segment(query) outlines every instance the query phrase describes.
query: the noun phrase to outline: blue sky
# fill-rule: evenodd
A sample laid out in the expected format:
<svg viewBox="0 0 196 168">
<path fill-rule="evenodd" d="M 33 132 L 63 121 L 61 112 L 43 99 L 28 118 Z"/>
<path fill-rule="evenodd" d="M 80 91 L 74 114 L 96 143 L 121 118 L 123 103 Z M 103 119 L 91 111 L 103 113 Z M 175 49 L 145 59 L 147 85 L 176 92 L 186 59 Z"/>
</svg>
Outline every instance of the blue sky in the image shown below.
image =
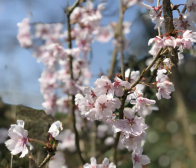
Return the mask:
<svg viewBox="0 0 196 168">
<path fill-rule="evenodd" d="M 5 102 L 13 104 L 21 104 L 37 108 L 41 108 L 41 104 L 43 100 L 42 96 L 40 92 L 40 86 L 38 80 L 40 76 L 43 69 L 43 63 L 37 63 L 35 58 L 31 56 L 32 51 L 21 48 L 16 38 L 18 31 L 16 24 L 22 21 L 24 17 L 29 17 L 32 22 L 38 22 L 47 23 L 53 18 L 54 22 L 60 22 L 65 21 L 65 16 L 62 9 L 66 6 L 67 2 L 64 0 L 9 0 L 11 1 L 4 0 L 0 0 L 0 33 L 1 37 L 0 42 L 0 80 L 1 78 L 0 87 L 0 95 Z M 100 73 L 100 70 L 107 72 L 110 62 L 111 57 L 110 53 L 113 51 L 113 47 L 111 42 L 104 44 L 99 43 L 95 41 L 92 45 L 93 53 L 93 59 L 90 68 L 93 74 L 96 75 Z M 118 20 L 118 0 L 109 0 L 106 4 L 107 10 L 103 12 L 106 14 L 112 13 L 112 15 L 105 17 L 100 24 L 107 25 L 109 22 Z M 136 16 L 137 10 L 144 10 L 135 5 L 129 9 L 125 14 L 125 21 L 133 22 Z M 133 28 L 128 36 L 130 36 L 133 34 L 139 34 L 142 29 L 141 27 L 137 28 Z M 172 3 L 185 3 L 185 0 L 173 0 Z M 96 80 L 96 76 L 91 79 L 91 85 Z M 69 0 L 69 3 L 72 4 L 75 0 Z M 95 0 L 96 4 L 101 1 Z M 135 41 L 131 41 L 132 45 Z"/>
</svg>

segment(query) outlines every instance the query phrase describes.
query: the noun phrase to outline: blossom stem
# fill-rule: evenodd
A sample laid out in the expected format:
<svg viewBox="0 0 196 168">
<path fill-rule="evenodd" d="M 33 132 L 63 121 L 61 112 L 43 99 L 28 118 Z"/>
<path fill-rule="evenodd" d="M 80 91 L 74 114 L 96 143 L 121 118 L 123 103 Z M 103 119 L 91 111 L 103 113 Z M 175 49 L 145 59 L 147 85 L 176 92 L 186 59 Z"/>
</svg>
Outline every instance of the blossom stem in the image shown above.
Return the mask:
<svg viewBox="0 0 196 168">
<path fill-rule="evenodd" d="M 160 50 L 159 48 L 159 50 L 151 63 L 148 67 L 144 70 L 143 71 L 139 77 L 131 84 L 131 88 L 126 91 L 131 91 L 133 87 L 135 87 L 140 81 L 149 71 L 159 58 L 163 49 L 162 47 Z"/>
<path fill-rule="evenodd" d="M 28 138 L 29 143 L 30 142 L 34 142 L 40 144 L 44 146 L 46 146 L 46 144 L 45 143 L 41 141 L 36 139 Z"/>
<path fill-rule="evenodd" d="M 79 134 L 76 127 L 76 123 L 75 110 L 75 95 L 71 95 L 72 99 L 71 98 L 71 103 L 72 119 L 73 127 L 75 135 L 75 141 L 77 152 L 79 156 L 82 163 L 85 164 L 85 160 L 84 159 L 82 156 L 82 155 L 79 143 Z M 72 42 L 71 31 L 71 27 L 70 16 L 72 12 L 81 2 L 80 0 L 77 0 L 72 7 L 68 8 L 67 11 L 67 23 L 68 39 L 68 48 L 71 49 L 72 49 Z M 73 59 L 72 55 L 69 55 L 69 64 L 70 70 L 69 72 L 72 80 L 74 80 L 73 73 Z M 83 0 L 82 1 L 83 3 Z"/>
<path fill-rule="evenodd" d="M 122 0 L 120 0 L 120 6 L 119 21 L 119 28 L 118 26 L 119 30 L 120 43 L 120 47 L 121 63 L 121 71 L 122 79 L 125 80 L 125 74 L 124 59 L 124 54 L 123 50 L 124 46 L 123 37 L 123 23 L 124 15 L 123 8 L 123 4 Z"/>
<path fill-rule="evenodd" d="M 44 160 L 39 166 L 38 168 L 41 168 L 42 167 L 50 160 L 53 155 L 54 157 L 54 153 L 50 153 L 50 151 Z"/>
<path fill-rule="evenodd" d="M 161 34 L 161 30 L 159 26 L 158 28 L 158 36 L 162 35 Z M 159 6 L 160 2 L 160 0 L 157 0 L 157 8 Z"/>
</svg>

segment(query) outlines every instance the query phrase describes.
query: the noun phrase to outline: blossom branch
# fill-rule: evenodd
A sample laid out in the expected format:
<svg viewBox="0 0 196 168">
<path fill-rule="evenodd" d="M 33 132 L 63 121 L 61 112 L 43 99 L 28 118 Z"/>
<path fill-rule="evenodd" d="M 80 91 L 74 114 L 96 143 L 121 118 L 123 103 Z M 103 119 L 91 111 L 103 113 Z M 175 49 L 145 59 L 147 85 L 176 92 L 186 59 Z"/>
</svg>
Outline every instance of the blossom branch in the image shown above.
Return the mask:
<svg viewBox="0 0 196 168">
<path fill-rule="evenodd" d="M 79 142 L 79 134 L 76 127 L 76 123 L 75 110 L 75 95 L 72 95 L 71 103 L 72 119 L 73 127 L 75 135 L 75 142 L 77 151 L 79 155 L 80 159 L 81 160 L 84 165 L 85 163 L 85 161 L 82 156 L 80 147 Z M 71 31 L 71 27 L 70 16 L 75 7 L 76 7 L 80 4 L 80 0 L 77 0 L 75 4 L 72 7 L 68 8 L 67 13 L 67 23 L 68 39 L 68 48 L 71 49 L 72 49 L 72 44 Z M 69 55 L 69 59 L 70 75 L 72 80 L 74 79 L 73 74 L 73 62 L 72 64 L 73 59 L 72 55 Z"/>
<path fill-rule="evenodd" d="M 148 67 L 144 70 L 143 71 L 139 77 L 131 84 L 131 88 L 127 91 L 129 91 L 139 83 L 140 81 L 149 71 L 159 58 L 161 55 L 161 51 L 162 53 L 163 48 L 159 49 L 159 50 L 151 63 Z"/>
</svg>

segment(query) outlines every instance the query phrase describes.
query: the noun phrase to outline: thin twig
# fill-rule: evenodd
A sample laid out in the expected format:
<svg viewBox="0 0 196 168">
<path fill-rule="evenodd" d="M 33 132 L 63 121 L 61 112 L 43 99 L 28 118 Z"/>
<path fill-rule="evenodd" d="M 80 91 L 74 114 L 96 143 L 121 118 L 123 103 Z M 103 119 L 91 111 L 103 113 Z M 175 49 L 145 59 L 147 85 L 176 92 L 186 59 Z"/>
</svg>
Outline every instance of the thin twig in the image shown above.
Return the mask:
<svg viewBox="0 0 196 168">
<path fill-rule="evenodd" d="M 73 5 L 73 6 L 68 8 L 68 9 L 69 14 L 71 14 L 76 7 L 79 6 L 80 3 L 84 2 L 84 0 L 77 0 Z"/>
<path fill-rule="evenodd" d="M 122 79 L 125 80 L 125 74 L 124 59 L 124 55 L 123 50 L 124 46 L 123 41 L 123 21 L 124 15 L 123 8 L 123 4 L 122 0 L 120 0 L 120 4 L 119 19 L 118 31 L 120 40 L 120 46 L 121 62 L 121 71 Z M 115 140 L 114 146 L 114 150 L 113 159 L 114 163 L 117 164 L 117 148 L 120 136 L 120 132 L 118 133 L 117 134 Z M 121 106 L 119 110 L 119 119 L 123 119 L 123 113 L 125 101 L 127 96 L 127 92 L 125 90 L 124 95 L 121 99 Z"/>
<path fill-rule="evenodd" d="M 183 8 L 181 13 L 185 13 L 187 8 L 185 4 L 184 7 L 185 8 Z"/>
<path fill-rule="evenodd" d="M 158 51 L 156 56 L 154 58 L 150 65 L 144 70 L 143 71 L 139 77 L 131 84 L 131 88 L 128 90 L 126 91 L 131 91 L 131 89 L 137 85 L 140 81 L 149 71 L 155 63 L 159 58 L 161 53 L 163 49 L 162 47 L 161 49 L 158 50 L 160 51 Z"/>
<path fill-rule="evenodd" d="M 114 48 L 112 56 L 112 58 L 109 71 L 108 73 L 108 77 L 111 79 L 113 75 L 114 68 L 116 64 L 117 53 L 117 49 L 115 48 Z"/>
<path fill-rule="evenodd" d="M 113 160 L 116 165 L 117 165 L 117 149 L 120 137 L 121 132 L 118 132 L 116 135 L 114 146 L 114 151 Z M 125 90 L 124 95 L 121 100 L 121 106 L 119 110 L 119 119 L 123 119 L 123 112 L 125 103 L 127 96 L 127 90 L 126 92 Z"/>
<path fill-rule="evenodd" d="M 38 168 L 42 168 L 45 164 L 46 166 L 46 163 L 50 161 L 51 157 L 55 155 L 56 154 L 52 152 L 48 152 L 48 154 L 44 160 L 39 166 Z"/>
<path fill-rule="evenodd" d="M 123 47 L 123 38 L 121 38 L 122 36 L 123 26 L 122 26 L 124 15 L 125 9 L 123 12 L 123 7 L 120 8 L 119 19 L 118 24 L 117 24 L 115 32 L 115 37 L 117 41 L 119 36 L 120 38 L 120 45 L 122 45 Z M 116 46 L 113 51 L 111 63 L 110 68 L 108 72 L 108 77 L 111 79 L 113 75 L 114 68 L 116 64 L 116 60 L 118 52 L 117 51 Z M 123 51 L 119 51 L 121 52 L 121 59 L 123 55 L 124 58 L 123 54 Z M 122 64 L 121 63 L 121 69 L 123 66 L 124 69 L 124 63 L 122 67 Z M 122 48 L 121 46 L 119 47 Z M 120 62 L 122 63 L 122 61 Z"/>
<path fill-rule="evenodd" d="M 158 36 L 162 35 L 161 34 L 161 30 L 159 26 L 158 28 Z M 157 0 L 157 8 L 159 6 L 160 2 L 160 0 Z"/>
<path fill-rule="evenodd" d="M 13 164 L 13 155 L 11 153 L 11 159 L 10 164 L 10 168 L 12 168 Z"/>
<path fill-rule="evenodd" d="M 77 152 L 79 156 L 82 163 L 84 164 L 86 163 L 83 157 L 82 156 L 82 155 L 79 142 L 79 134 L 76 127 L 76 123 L 75 110 L 75 95 L 70 96 L 72 97 L 71 103 L 72 119 L 73 127 L 75 135 L 75 141 Z M 81 1 L 79 0 L 77 0 L 72 7 L 68 8 L 67 13 L 67 23 L 68 39 L 68 48 L 71 49 L 72 49 L 72 42 L 71 31 L 71 27 L 70 16 L 72 12 L 74 9 L 75 8 L 79 5 Z M 72 55 L 69 55 L 69 59 L 70 75 L 72 80 L 74 79 L 73 74 L 73 62 L 72 64 L 73 59 Z"/>
<path fill-rule="evenodd" d="M 124 59 L 124 52 L 123 54 L 124 45 L 123 38 L 124 40 L 123 33 L 123 21 L 124 17 L 123 8 L 123 4 L 122 0 L 120 0 L 120 6 L 119 21 L 119 31 L 120 45 L 121 65 L 121 71 L 122 79 L 125 80 L 125 74 Z"/>
<path fill-rule="evenodd" d="M 28 138 L 29 143 L 30 142 L 34 142 L 40 144 L 44 146 L 46 146 L 46 143 L 42 142 L 42 141 L 30 138 Z"/>
</svg>

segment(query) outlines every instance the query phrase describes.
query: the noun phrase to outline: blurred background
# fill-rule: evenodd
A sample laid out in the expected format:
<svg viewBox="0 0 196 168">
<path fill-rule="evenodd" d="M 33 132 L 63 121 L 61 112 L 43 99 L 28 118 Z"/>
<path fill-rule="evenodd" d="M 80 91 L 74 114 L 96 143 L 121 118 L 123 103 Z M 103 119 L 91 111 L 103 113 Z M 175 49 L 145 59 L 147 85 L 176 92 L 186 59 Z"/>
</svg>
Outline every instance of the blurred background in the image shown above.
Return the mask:
<svg viewBox="0 0 196 168">
<path fill-rule="evenodd" d="M 74 0 L 58 0 L 54 1 L 50 0 L 0 0 L 0 91 L 0 98 L 1 96 L 0 106 L 0 167 L 9 167 L 10 161 L 10 153 L 3 143 L 7 137 L 7 130 L 16 119 L 21 119 L 28 121 L 26 126 L 30 129 L 29 135 L 37 133 L 36 137 L 43 138 L 47 135 L 40 135 L 43 131 L 48 129 L 49 124 L 55 119 L 46 115 L 43 111 L 32 110 L 34 109 L 43 109 L 41 105 L 44 100 L 40 92 L 40 88 L 38 80 L 40 77 L 44 67 L 42 63 L 37 63 L 36 59 L 32 57 L 32 51 L 21 48 L 16 38 L 18 31 L 17 23 L 22 21 L 26 17 L 30 18 L 32 23 L 62 23 L 66 26 L 66 17 L 64 11 L 68 3 L 73 4 Z M 172 95 L 172 99 L 169 100 L 163 99 L 155 104 L 159 107 L 159 111 L 154 111 L 151 115 L 146 117 L 146 123 L 149 127 L 147 131 L 147 136 L 144 148 L 144 153 L 148 155 L 152 162 L 145 168 L 192 168 L 196 167 L 195 140 L 196 134 L 196 52 L 194 47 L 191 51 L 184 51 L 185 60 L 179 66 L 179 74 L 178 78 L 171 75 L 171 79 L 175 86 L 176 90 Z M 157 30 L 154 30 L 154 25 L 149 18 L 147 10 L 136 5 L 126 11 L 124 20 L 132 23 L 131 30 L 127 37 L 130 41 L 129 49 L 125 52 L 126 58 L 126 68 L 130 67 L 134 70 L 138 70 L 142 71 L 146 66 L 146 61 L 150 56 L 148 52 L 150 48 L 147 44 L 149 39 L 157 35 Z M 106 75 L 110 64 L 113 47 L 112 42 L 102 44 L 95 41 L 92 45 L 93 58 L 90 67 L 93 76 L 90 81 L 92 87 L 95 80 L 102 74 Z M 106 8 L 103 12 L 103 18 L 101 24 L 106 25 L 111 22 L 118 22 L 119 5 L 118 1 L 110 0 L 106 0 Z M 81 166 L 79 163 L 76 152 L 65 151 L 65 156 L 68 167 L 73 168 Z M 125 148 L 118 153 L 123 162 L 118 167 L 122 168 L 131 167 L 131 155 Z M 28 167 L 28 158 L 17 160 L 18 156 L 14 156 L 14 163 L 13 167 Z M 145 94 L 150 98 L 155 99 L 156 90 L 150 89 L 146 89 Z M 70 117 L 59 115 L 54 118 L 58 119 L 65 117 L 64 124 L 67 128 L 71 128 L 67 122 Z M 106 140 L 106 134 L 100 137 L 97 143 L 97 148 Z M 105 156 L 109 157 L 111 153 L 110 148 L 104 154 L 97 159 L 101 162 Z M 172 0 L 172 4 L 186 4 L 185 0 Z M 40 149 L 32 152 L 36 155 L 43 155 L 41 147 Z M 120 66 L 117 62 L 115 69 L 116 73 L 120 72 Z M 94 0 L 95 7 L 99 4 L 100 0 Z M 34 108 L 32 109 L 24 108 L 18 105 Z M 70 158 L 77 157 L 74 161 Z M 174 17 L 177 17 L 177 13 L 174 13 Z M 85 140 L 85 136 L 81 137 Z M 87 148 L 84 143 L 84 148 Z M 156 5 L 156 1 L 153 5 Z"/>
</svg>

